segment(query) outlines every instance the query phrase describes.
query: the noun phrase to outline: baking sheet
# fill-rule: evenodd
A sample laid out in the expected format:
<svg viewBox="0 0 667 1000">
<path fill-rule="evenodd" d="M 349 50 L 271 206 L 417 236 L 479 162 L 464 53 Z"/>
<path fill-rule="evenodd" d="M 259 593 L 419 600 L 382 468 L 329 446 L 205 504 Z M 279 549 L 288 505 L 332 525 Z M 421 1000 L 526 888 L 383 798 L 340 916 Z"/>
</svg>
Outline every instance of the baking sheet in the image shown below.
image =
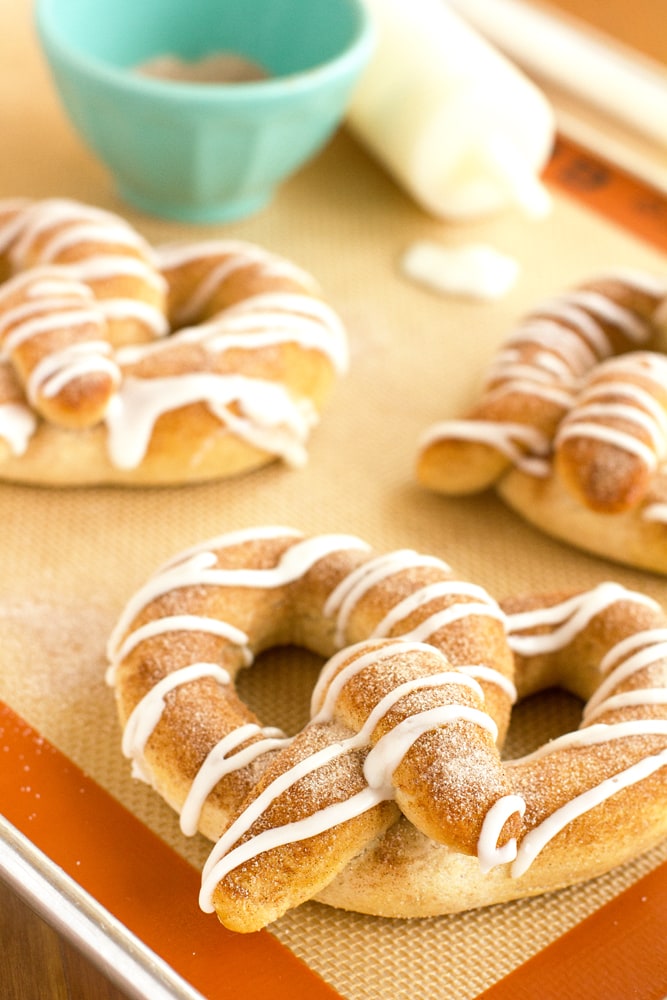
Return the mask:
<svg viewBox="0 0 667 1000">
<path fill-rule="evenodd" d="M 153 243 L 223 235 L 253 240 L 292 258 L 316 274 L 349 330 L 352 362 L 312 440 L 309 465 L 296 473 L 278 465 L 233 481 L 184 489 L 52 491 L 0 485 L 0 523 L 5 524 L 0 555 L 0 697 L 188 864 L 198 867 L 209 848 L 201 840 L 185 841 L 172 812 L 146 787 L 133 781 L 123 758 L 112 698 L 103 681 L 105 637 L 127 598 L 156 566 L 182 547 L 229 529 L 260 523 L 288 523 L 308 533 L 339 531 L 358 534 L 380 550 L 407 546 L 436 554 L 497 595 L 545 587 L 587 587 L 610 577 L 667 602 L 667 581 L 583 555 L 539 535 L 490 496 L 452 501 L 421 492 L 412 477 L 416 440 L 432 421 L 458 413 L 474 395 L 487 360 L 528 305 L 610 266 L 627 265 L 664 273 L 667 261 L 657 245 L 627 231 L 627 218 L 614 221 L 556 190 L 551 217 L 530 223 L 512 214 L 465 227 L 445 227 L 421 213 L 343 130 L 314 162 L 284 188 L 275 203 L 261 215 L 233 225 L 189 228 L 135 214 L 118 200 L 102 167 L 85 151 L 62 115 L 33 40 L 27 1 L 22 0 L 3 15 L 12 22 L 0 35 L 0 105 L 9 155 L 0 160 L 0 195 L 70 196 L 124 213 Z M 667 858 L 667 844 L 638 861 L 585 886 L 484 911 L 423 921 L 384 921 L 308 904 L 277 922 L 271 934 L 348 1000 L 425 996 L 473 998 Z M 521 275 L 510 295 L 494 305 L 445 300 L 405 280 L 397 263 L 406 246 L 422 238 L 453 246 L 482 241 L 517 258 Z M 287 682 L 281 657 L 266 669 Z M 267 697 L 259 682 L 254 697 Z M 76 812 L 65 819 L 76 828 Z"/>
</svg>

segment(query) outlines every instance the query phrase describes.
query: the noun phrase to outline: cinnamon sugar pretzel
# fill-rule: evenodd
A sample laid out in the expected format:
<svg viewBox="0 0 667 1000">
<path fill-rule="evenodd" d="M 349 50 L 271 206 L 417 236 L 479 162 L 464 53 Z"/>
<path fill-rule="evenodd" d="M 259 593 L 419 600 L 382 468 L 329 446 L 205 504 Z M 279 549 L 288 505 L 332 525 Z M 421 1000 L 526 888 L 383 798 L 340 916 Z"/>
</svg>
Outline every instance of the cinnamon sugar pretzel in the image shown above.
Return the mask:
<svg viewBox="0 0 667 1000">
<path fill-rule="evenodd" d="M 463 419 L 445 420 L 427 429 L 419 444 L 416 474 L 421 484 L 442 494 L 461 495 L 495 487 L 508 505 L 544 531 L 584 549 L 633 566 L 667 573 L 667 477 L 667 360 L 662 353 L 667 327 L 667 280 L 641 273 L 620 271 L 589 282 L 538 307 L 519 324 L 490 367 L 479 402 Z"/>
<path fill-rule="evenodd" d="M 57 485 L 112 483 L 132 485 L 177 483 L 221 478 L 261 466 L 278 457 L 295 466 L 305 462 L 307 441 L 335 380 L 347 365 L 346 337 L 339 318 L 320 298 L 315 281 L 297 266 L 253 244 L 229 240 L 209 240 L 190 245 L 152 248 L 127 222 L 109 212 L 63 199 L 36 201 L 17 199 L 0 203 L 0 363 L 0 478 Z"/>
<path fill-rule="evenodd" d="M 180 815 L 183 833 L 202 832 L 215 843 L 203 873 L 200 903 L 231 929 L 253 932 L 311 897 L 338 907 L 385 916 L 414 917 L 457 911 L 542 892 L 595 876 L 651 847 L 667 835 L 667 620 L 656 602 L 609 582 L 583 594 L 513 599 L 501 608 L 480 586 L 461 580 L 443 560 L 404 549 L 380 556 L 355 536 L 304 536 L 290 529 L 269 526 L 230 533 L 188 550 L 161 568 L 128 603 L 109 641 L 108 681 L 115 687 L 125 753 L 133 762 L 134 774 L 149 782 Z M 290 642 L 328 657 L 313 692 L 310 722 L 290 738 L 260 722 L 236 694 L 233 678 L 265 648 Z M 514 700 L 558 683 L 587 701 L 580 729 L 554 740 L 521 760 L 501 761 L 500 752 Z"/>
</svg>

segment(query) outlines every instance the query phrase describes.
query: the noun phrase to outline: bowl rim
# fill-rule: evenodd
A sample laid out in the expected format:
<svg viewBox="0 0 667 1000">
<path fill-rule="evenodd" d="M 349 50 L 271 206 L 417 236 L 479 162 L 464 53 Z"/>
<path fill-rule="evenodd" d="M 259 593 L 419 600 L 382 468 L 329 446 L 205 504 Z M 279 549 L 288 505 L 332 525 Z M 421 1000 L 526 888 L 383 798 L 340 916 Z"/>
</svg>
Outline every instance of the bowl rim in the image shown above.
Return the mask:
<svg viewBox="0 0 667 1000">
<path fill-rule="evenodd" d="M 164 79 L 134 72 L 131 67 L 117 68 L 88 54 L 70 43 L 63 35 L 54 19 L 55 0 L 35 0 L 34 15 L 37 32 L 47 57 L 57 54 L 81 72 L 97 78 L 135 96 L 152 96 L 174 102 L 215 104 L 222 97 L 243 103 L 258 100 L 283 100 L 287 91 L 291 94 L 312 90 L 313 84 L 328 82 L 328 78 L 343 77 L 363 67 L 370 57 L 376 35 L 374 24 L 364 0 L 344 0 L 357 13 L 358 22 L 353 37 L 343 50 L 333 57 L 306 69 L 292 73 L 249 81 L 234 81 L 217 83 Z"/>
</svg>

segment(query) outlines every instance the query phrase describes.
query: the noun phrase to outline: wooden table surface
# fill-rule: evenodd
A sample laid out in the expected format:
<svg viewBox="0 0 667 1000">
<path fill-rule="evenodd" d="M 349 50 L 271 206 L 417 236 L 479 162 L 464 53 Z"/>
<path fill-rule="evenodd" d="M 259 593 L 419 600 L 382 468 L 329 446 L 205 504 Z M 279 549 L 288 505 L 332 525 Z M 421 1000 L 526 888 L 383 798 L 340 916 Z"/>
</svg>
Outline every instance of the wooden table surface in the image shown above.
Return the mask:
<svg viewBox="0 0 667 1000">
<path fill-rule="evenodd" d="M 0 994 L 3 1000 L 126 1000 L 126 995 L 117 989 L 81 954 L 41 919 L 12 891 L 0 882 Z M 630 6 L 626 0 L 608 0 L 603 4 L 596 0 L 552 0 L 551 6 L 582 18 L 653 57 L 667 64 L 667 34 L 664 30 L 664 0 L 637 0 Z"/>
</svg>

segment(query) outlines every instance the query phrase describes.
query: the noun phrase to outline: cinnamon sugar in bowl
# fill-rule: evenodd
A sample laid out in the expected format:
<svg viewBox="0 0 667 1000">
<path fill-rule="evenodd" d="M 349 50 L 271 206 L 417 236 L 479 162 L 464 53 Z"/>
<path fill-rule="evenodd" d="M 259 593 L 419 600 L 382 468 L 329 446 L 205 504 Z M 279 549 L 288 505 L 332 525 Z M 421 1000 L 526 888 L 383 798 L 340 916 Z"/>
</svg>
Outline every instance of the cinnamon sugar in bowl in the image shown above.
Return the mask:
<svg viewBox="0 0 667 1000">
<path fill-rule="evenodd" d="M 226 221 L 254 213 L 269 203 L 281 183 L 317 154 L 341 121 L 355 83 L 370 55 L 373 33 L 361 0 L 134 0 L 36 0 L 38 37 L 66 112 L 81 137 L 111 170 L 121 195 L 131 204 L 150 213 L 189 222 Z"/>
</svg>

